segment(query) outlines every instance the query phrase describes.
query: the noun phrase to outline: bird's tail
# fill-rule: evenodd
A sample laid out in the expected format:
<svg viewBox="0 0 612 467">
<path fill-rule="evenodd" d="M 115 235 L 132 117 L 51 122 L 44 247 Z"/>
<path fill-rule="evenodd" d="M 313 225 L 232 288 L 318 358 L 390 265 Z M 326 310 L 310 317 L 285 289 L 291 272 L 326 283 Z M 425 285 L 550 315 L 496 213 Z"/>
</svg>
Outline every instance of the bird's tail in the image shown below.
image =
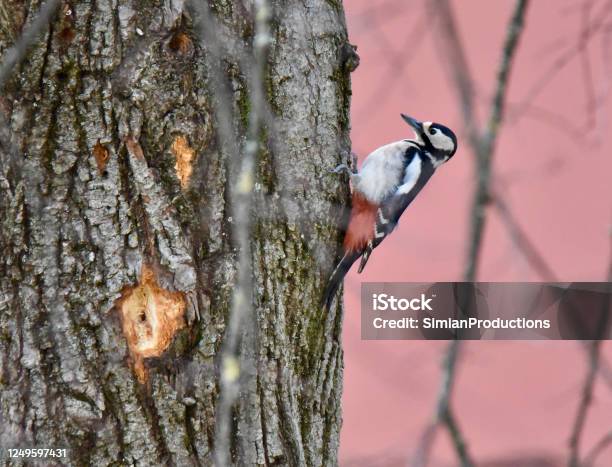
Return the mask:
<svg viewBox="0 0 612 467">
<path fill-rule="evenodd" d="M 326 311 L 329 311 L 336 292 L 353 263 L 361 256 L 362 252 L 353 250 L 346 252 L 330 277 L 322 301 L 322 306 L 324 306 Z"/>
</svg>

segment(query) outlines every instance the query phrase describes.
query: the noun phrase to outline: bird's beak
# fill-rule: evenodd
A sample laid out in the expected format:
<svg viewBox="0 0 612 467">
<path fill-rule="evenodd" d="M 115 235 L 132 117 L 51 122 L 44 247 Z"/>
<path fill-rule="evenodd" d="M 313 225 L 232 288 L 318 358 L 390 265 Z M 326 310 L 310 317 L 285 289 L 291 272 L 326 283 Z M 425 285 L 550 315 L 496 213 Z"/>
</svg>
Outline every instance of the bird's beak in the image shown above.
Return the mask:
<svg viewBox="0 0 612 467">
<path fill-rule="evenodd" d="M 413 118 L 402 113 L 401 116 L 405 122 L 409 124 L 415 131 L 418 137 L 419 136 L 420 137 L 423 133 L 423 127 L 421 122 Z"/>
</svg>

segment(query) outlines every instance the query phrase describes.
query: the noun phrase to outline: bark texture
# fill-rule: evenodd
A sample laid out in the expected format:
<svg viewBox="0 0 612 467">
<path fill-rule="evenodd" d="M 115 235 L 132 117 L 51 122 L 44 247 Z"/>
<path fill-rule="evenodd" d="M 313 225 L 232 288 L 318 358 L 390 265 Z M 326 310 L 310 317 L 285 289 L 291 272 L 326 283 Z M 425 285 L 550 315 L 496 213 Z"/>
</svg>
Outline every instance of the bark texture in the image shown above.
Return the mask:
<svg viewBox="0 0 612 467">
<path fill-rule="evenodd" d="M 232 157 L 219 149 L 218 130 L 212 115 L 210 69 L 206 48 L 197 38 L 188 6 L 183 0 L 78 0 L 63 3 L 48 32 L 41 37 L 2 92 L 0 107 L 11 133 L 11 144 L 3 143 L 0 176 L 0 447 L 68 447 L 68 458 L 56 463 L 76 465 L 211 465 L 214 445 L 215 406 L 218 395 L 218 358 L 236 267 L 236 252 L 232 250 L 228 198 Z M 256 321 L 254 355 L 249 355 L 252 386 L 243 388 L 235 413 L 234 462 L 238 465 L 335 465 L 337 460 L 342 382 L 341 307 L 337 305 L 328 316 L 319 311 L 320 296 L 340 240 L 336 206 L 347 203 L 348 182 L 326 172 L 350 153 L 348 113 L 353 52 L 347 41 L 342 5 L 337 0 L 291 0 L 275 2 L 267 85 L 275 126 L 258 158 L 257 211 L 266 215 L 254 218 L 253 254 Z M 222 61 L 231 86 L 237 141 L 242 143 L 249 110 L 245 64 L 230 54 Z M 10 46 L 41 5 L 38 0 L 7 0 L 0 9 L 0 52 Z M 210 0 L 211 9 L 227 32 L 248 47 L 254 21 L 240 1 Z"/>
</svg>

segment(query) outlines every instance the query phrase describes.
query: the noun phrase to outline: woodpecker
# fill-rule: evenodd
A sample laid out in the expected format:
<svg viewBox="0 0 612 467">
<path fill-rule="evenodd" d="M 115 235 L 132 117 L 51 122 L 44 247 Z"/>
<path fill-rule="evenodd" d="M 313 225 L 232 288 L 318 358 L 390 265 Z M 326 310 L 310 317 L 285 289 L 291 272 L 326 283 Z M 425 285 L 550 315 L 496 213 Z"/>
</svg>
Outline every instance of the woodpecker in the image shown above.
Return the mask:
<svg viewBox="0 0 612 467">
<path fill-rule="evenodd" d="M 448 127 L 432 122 L 422 122 L 401 113 L 402 119 L 414 129 L 415 137 L 388 144 L 377 149 L 368 155 L 358 172 L 354 173 L 343 163 L 331 172 L 338 173 L 345 171 L 349 172 L 352 186 L 352 206 L 350 218 L 343 245 L 344 255 L 329 279 L 323 298 L 325 308 L 329 310 L 337 289 L 354 262 L 361 257 L 358 273 L 362 272 L 372 252 L 395 228 L 403 212 L 415 198 L 439 166 L 446 162 L 455 154 L 457 147 L 457 137 Z"/>
</svg>

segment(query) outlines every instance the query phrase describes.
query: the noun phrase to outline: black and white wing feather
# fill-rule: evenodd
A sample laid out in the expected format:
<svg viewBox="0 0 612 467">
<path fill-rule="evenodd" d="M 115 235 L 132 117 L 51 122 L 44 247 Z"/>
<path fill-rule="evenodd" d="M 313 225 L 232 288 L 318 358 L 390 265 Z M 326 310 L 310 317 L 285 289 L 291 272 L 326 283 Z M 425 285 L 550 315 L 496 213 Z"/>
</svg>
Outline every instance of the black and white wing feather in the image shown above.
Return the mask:
<svg viewBox="0 0 612 467">
<path fill-rule="evenodd" d="M 382 201 L 377 212 L 374 234 L 374 237 L 367 245 L 362 257 L 358 272 L 361 273 L 366 264 L 373 249 L 377 247 L 395 228 L 403 212 L 415 198 L 433 174 L 435 170 L 428 157 L 421 157 L 421 151 L 414 151 L 405 168 L 402 182 L 392 194 Z"/>
</svg>

